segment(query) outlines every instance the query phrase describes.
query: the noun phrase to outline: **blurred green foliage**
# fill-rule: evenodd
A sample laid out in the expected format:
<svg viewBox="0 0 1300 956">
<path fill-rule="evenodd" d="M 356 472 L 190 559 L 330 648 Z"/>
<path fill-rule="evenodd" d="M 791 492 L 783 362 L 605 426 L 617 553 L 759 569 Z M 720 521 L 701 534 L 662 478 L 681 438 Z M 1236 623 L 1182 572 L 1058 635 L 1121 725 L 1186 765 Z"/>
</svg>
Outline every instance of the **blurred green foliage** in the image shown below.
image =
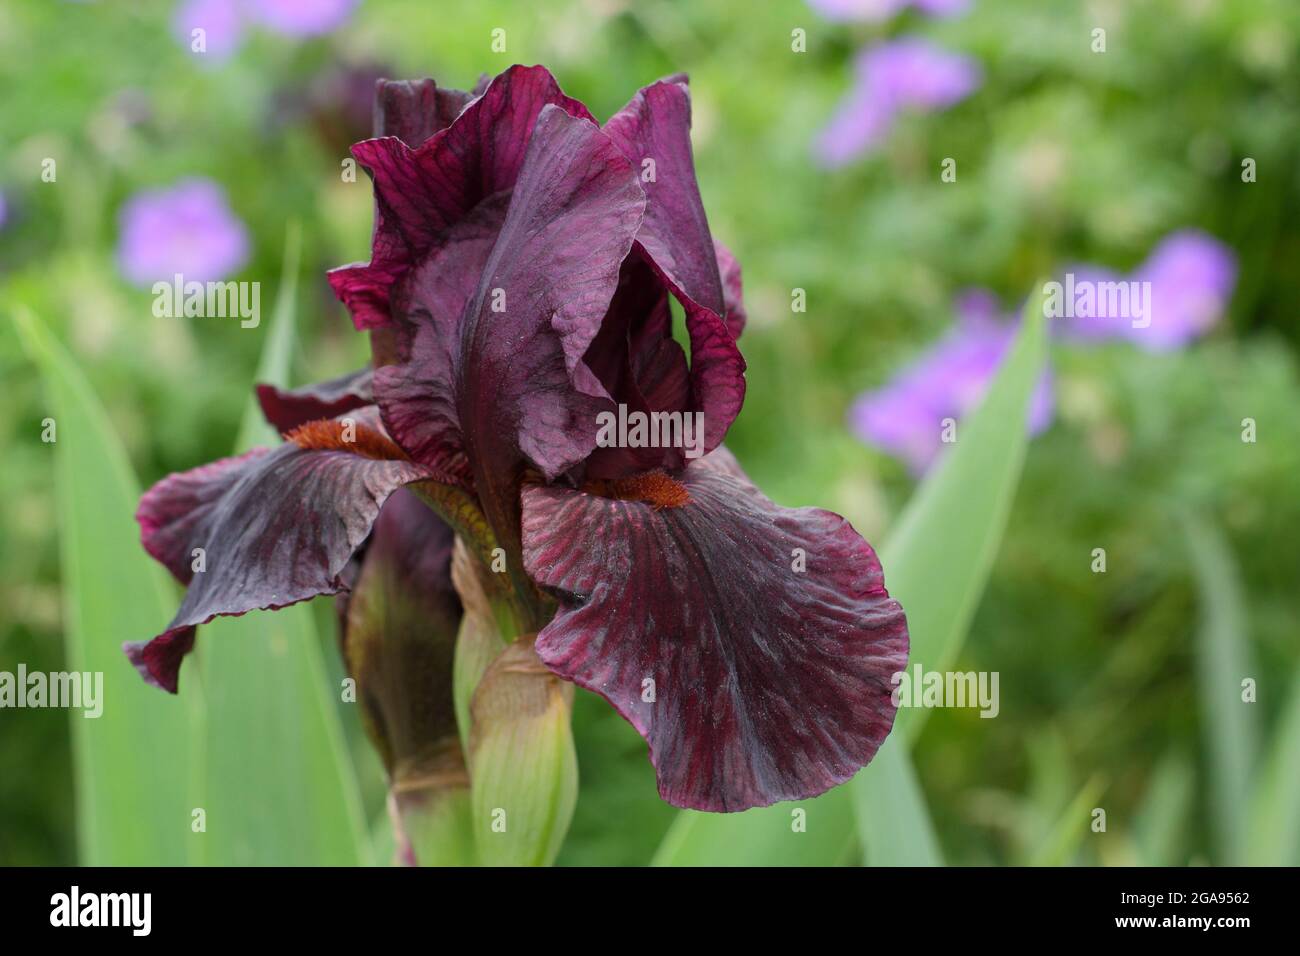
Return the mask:
<svg viewBox="0 0 1300 956">
<path fill-rule="evenodd" d="M 0 415 L 0 668 L 60 669 L 63 631 L 50 448 L 39 440 L 46 399 L 8 319 L 16 303 L 39 311 L 89 374 L 145 483 L 223 455 L 232 446 L 269 324 L 153 318 L 149 292 L 126 285 L 116 270 L 117 209 L 132 192 L 196 174 L 221 182 L 252 235 L 254 256 L 240 277 L 275 286 L 286 220 L 305 226 L 296 380 L 319 379 L 360 365 L 366 348 L 324 283 L 325 268 L 367 257 L 371 215 L 369 183 L 340 181 L 341 131 L 368 132 L 328 93 L 348 66 L 464 86 L 513 62 L 543 62 L 602 118 L 658 75 L 691 73 L 698 173 L 712 227 L 743 263 L 751 324 L 741 343 L 749 364 L 749 399 L 728 441 L 757 482 L 778 502 L 836 508 L 877 542 L 914 486 L 901 465 L 858 444 L 843 426 L 852 396 L 883 381 L 948 326 L 953 293 L 975 283 L 1019 303 L 1035 277 L 1076 260 L 1129 269 L 1169 230 L 1199 226 L 1232 245 L 1241 268 L 1230 316 L 1209 338 L 1176 355 L 1146 355 L 1126 346 L 1054 348 L 1058 422 L 1032 445 L 1009 527 L 958 667 L 1001 672 L 1001 715 L 990 722 L 967 710 L 931 714 L 913 756 L 946 859 L 952 862 L 1221 862 L 1208 709 L 1198 695 L 1196 633 L 1206 600 L 1181 522 L 1194 513 L 1222 534 L 1241 589 L 1241 635 L 1257 673 L 1255 712 L 1266 759 L 1300 668 L 1300 387 L 1295 358 L 1300 339 L 1300 9 L 1293 0 L 1104 2 L 976 1 L 965 17 L 932 22 L 911 14 L 879 26 L 830 24 L 796 0 L 757 5 L 741 0 L 364 1 L 348 28 L 306 43 L 254 32 L 227 64 L 198 64 L 171 32 L 173 4 L 8 0 L 0 10 L 0 186 L 8 211 L 0 236 L 0 364 L 5 414 Z M 919 33 L 980 60 L 986 83 L 971 99 L 939 115 L 905 118 L 880 154 L 834 173 L 813 164 L 809 145 L 851 80 L 851 57 L 861 44 L 900 33 Z M 674 813 L 657 800 L 643 743 L 604 705 L 581 694 L 575 711 L 583 791 L 563 863 L 633 863 L 648 860 Z M 49 711 L 0 712 L 0 863 L 71 863 L 74 852 L 68 715 Z M 371 819 L 383 813 L 377 766 L 345 709 Z M 1079 800 L 1107 809 L 1108 832 L 1076 834 Z M 958 183 L 939 182 L 941 158 L 957 159 Z M 791 53 L 790 30 L 808 30 L 808 53 Z M 58 159 L 57 183 L 40 181 L 42 158 Z M 1257 160 L 1258 182 L 1241 183 L 1241 158 Z M 1090 31 L 1108 29 L 1107 53 L 1091 52 Z M 808 312 L 790 312 L 793 288 L 807 289 Z M 331 644 L 329 607 L 316 602 L 324 642 Z M 507 29 L 507 53 L 490 51 L 494 27 Z M 104 621 L 104 641 L 140 639 Z M 1257 420 L 1258 442 L 1240 441 L 1244 417 Z M 1096 547 L 1107 549 L 1107 573 L 1089 571 Z"/>
</svg>

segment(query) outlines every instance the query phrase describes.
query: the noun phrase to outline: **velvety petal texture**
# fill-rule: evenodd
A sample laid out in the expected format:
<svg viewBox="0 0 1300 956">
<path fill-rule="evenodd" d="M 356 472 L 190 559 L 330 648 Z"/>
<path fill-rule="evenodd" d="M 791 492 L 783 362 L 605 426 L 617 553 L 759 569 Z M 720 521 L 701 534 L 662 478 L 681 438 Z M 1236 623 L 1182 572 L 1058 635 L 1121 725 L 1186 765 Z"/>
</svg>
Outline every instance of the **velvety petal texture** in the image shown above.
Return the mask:
<svg viewBox="0 0 1300 956">
<path fill-rule="evenodd" d="M 647 739 L 662 798 L 680 807 L 732 812 L 817 794 L 848 779 L 872 757 L 894 724 L 890 676 L 906 667 L 908 639 L 904 613 L 885 591 L 881 567 L 872 549 L 842 517 L 818 509 L 777 507 L 753 488 L 725 449 L 688 466 L 679 479 L 690 500 L 675 506 L 626 494 L 617 499 L 555 486 L 527 485 L 523 491 L 524 553 L 528 573 L 560 602 L 558 613 L 536 638 L 537 653 L 553 672 L 605 697 Z"/>
<path fill-rule="evenodd" d="M 396 137 L 413 149 L 434 135 L 449 126 L 475 95 L 459 90 L 439 88 L 434 80 L 428 78 L 408 81 L 380 80 L 375 86 L 374 136 L 379 137 Z"/>
<path fill-rule="evenodd" d="M 258 387 L 262 409 L 287 442 L 167 478 L 145 494 L 138 512 L 145 548 L 189 587 L 176 617 L 158 637 L 126 648 L 145 678 L 173 692 L 197 626 L 213 619 L 339 593 L 344 653 L 397 798 L 466 784 L 459 740 L 467 734 L 475 761 L 518 720 L 517 699 L 452 703 L 453 640 L 463 608 L 448 580 L 452 544 L 484 574 L 500 547 L 507 554 L 504 581 L 494 594 L 556 702 L 573 693 L 558 677 L 604 695 L 646 739 L 664 800 L 686 808 L 731 812 L 817 794 L 848 779 L 872 758 L 894 723 L 891 676 L 906 667 L 908 636 L 902 608 L 888 596 L 876 554 L 842 517 L 816 509 L 779 508 L 757 491 L 721 444 L 745 397 L 745 363 L 736 344 L 745 324 L 740 265 L 710 231 L 694 170 L 687 80 L 674 76 L 644 88 L 602 127 L 540 67 L 514 66 L 469 93 L 441 89 L 432 81 L 378 82 L 374 137 L 352 147 L 373 180 L 376 209 L 370 261 L 333 271 L 329 282 L 372 343 L 373 368 L 296 390 Z M 628 412 L 656 431 L 649 442 L 630 437 Z M 686 343 L 673 335 L 673 298 L 684 310 Z M 612 444 L 606 414 L 624 419 Z M 472 714 L 474 726 L 455 727 L 456 712 Z"/>
<path fill-rule="evenodd" d="M 747 322 L 747 315 L 743 302 L 742 272 L 738 260 L 722 242 L 715 239 L 714 244 L 718 267 L 722 279 L 726 325 L 734 338 L 739 338 Z"/>
<path fill-rule="evenodd" d="M 597 413 L 609 403 L 598 384 L 582 378 L 581 358 L 600 328 L 643 213 L 644 195 L 630 166 L 595 125 L 554 105 L 541 111 L 503 221 L 457 326 L 447 322 L 460 291 L 445 288 L 464 274 L 461 268 L 442 268 L 444 256 L 466 267 L 483 253 L 488 235 L 471 237 L 434 256 L 435 265 L 416 273 L 406 314 L 417 321 L 409 361 L 377 370 L 374 388 L 389 432 L 414 458 L 441 469 L 461 451 L 472 470 L 473 483 L 488 516 L 508 550 L 518 535 L 518 483 L 524 466 L 535 468 L 551 480 L 587 456 L 596 445 Z"/>
<path fill-rule="evenodd" d="M 127 645 L 127 652 L 149 681 L 175 693 L 181 660 L 192 645 L 195 627 L 220 615 L 239 615 L 255 609 L 277 608 L 342 589 L 341 576 L 353 553 L 365 540 L 385 500 L 398 487 L 428 476 L 428 471 L 407 460 L 382 460 L 369 454 L 379 443 L 363 425 L 357 451 L 322 448 L 306 449 L 290 441 L 274 450 L 260 449 L 164 479 L 146 493 L 137 512 L 145 548 L 189 588 L 179 610 L 165 630 L 150 642 Z"/>
<path fill-rule="evenodd" d="M 259 384 L 256 388 L 256 394 L 266 420 L 282 434 L 311 421 L 342 415 L 347 412 L 373 405 L 372 369 L 366 368 L 327 381 L 294 389 L 281 389 L 273 385 Z"/>
<path fill-rule="evenodd" d="M 444 241 L 441 234 L 463 218 L 482 200 L 514 185 L 539 114 L 546 105 L 555 105 L 575 116 L 592 119 L 584 105 L 564 95 L 553 77 L 545 68 L 515 66 L 498 76 L 445 129 L 439 130 L 415 149 L 393 134 L 359 143 L 352 150 L 358 162 L 369 171 L 374 181 L 377 208 L 370 263 L 331 271 L 329 280 L 339 298 L 348 306 L 359 329 L 383 328 L 390 323 L 389 290 L 412 266 Z"/>
<path fill-rule="evenodd" d="M 743 404 L 745 363 L 734 341 L 739 330 L 728 329 L 726 299 L 717 255 L 696 181 L 690 138 L 691 113 L 689 91 L 684 76 L 662 80 L 638 92 L 625 108 L 609 119 L 603 130 L 638 170 L 647 198 L 645 218 L 637 237 L 638 248 L 683 307 L 691 346 L 690 374 L 692 391 L 691 407 L 704 413 L 706 452 L 720 444 Z M 739 274 L 732 276 L 733 291 L 739 296 Z"/>
</svg>

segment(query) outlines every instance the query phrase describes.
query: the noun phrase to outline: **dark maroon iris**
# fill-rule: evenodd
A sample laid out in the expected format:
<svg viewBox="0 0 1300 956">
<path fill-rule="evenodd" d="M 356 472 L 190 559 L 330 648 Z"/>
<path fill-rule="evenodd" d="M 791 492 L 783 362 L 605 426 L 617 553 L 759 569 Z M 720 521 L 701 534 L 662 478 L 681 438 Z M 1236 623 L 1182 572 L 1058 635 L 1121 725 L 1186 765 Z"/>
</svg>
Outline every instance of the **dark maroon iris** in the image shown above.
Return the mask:
<svg viewBox="0 0 1300 956">
<path fill-rule="evenodd" d="M 678 806 L 728 811 L 813 795 L 847 779 L 870 760 L 894 723 L 890 676 L 905 666 L 909 644 L 903 611 L 886 593 L 876 554 L 843 518 L 817 509 L 785 509 L 764 498 L 720 444 L 744 401 L 744 366 L 736 341 L 744 325 L 739 267 L 709 231 L 693 170 L 687 81 L 677 76 L 646 87 L 602 127 L 541 68 L 516 66 L 470 93 L 441 90 L 431 81 L 379 84 L 378 136 L 352 148 L 375 182 L 376 216 L 371 262 L 334 270 L 329 281 L 373 346 L 374 368 L 294 393 L 259 388 L 263 408 L 288 442 L 165 479 L 146 494 L 139 512 L 146 548 L 190 586 L 180 611 L 163 635 L 130 651 L 147 677 L 171 690 L 198 623 L 349 589 L 349 568 L 393 494 L 430 505 L 481 558 L 501 557 L 502 599 L 551 672 L 605 697 L 647 739 L 663 798 Z M 596 422 L 614 413 L 699 417 L 701 458 L 679 444 L 601 443 Z M 690 353 L 673 337 L 672 299 L 681 307 Z M 190 552 L 200 546 L 209 554 L 203 576 L 190 572 Z"/>
</svg>

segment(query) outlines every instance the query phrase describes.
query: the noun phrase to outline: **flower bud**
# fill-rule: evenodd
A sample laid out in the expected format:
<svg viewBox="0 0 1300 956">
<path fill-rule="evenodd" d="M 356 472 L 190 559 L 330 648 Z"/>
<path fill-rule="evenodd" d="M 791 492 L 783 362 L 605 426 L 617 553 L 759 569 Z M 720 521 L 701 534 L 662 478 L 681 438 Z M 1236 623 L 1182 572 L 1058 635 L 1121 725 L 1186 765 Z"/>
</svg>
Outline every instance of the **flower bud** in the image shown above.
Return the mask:
<svg viewBox="0 0 1300 956">
<path fill-rule="evenodd" d="M 528 634 L 508 645 L 489 665 L 472 699 L 469 757 L 475 841 L 480 861 L 486 865 L 550 865 L 557 855 L 573 815 L 578 791 L 577 759 L 571 731 L 572 686 L 556 677 L 542 664 L 533 647 L 535 635 Z"/>
<path fill-rule="evenodd" d="M 413 494 L 403 490 L 394 494 L 382 509 L 356 574 L 353 588 L 342 609 L 344 657 L 356 685 L 363 723 L 387 770 L 400 854 L 424 865 L 454 865 L 474 862 L 468 835 L 469 781 L 456 728 L 452 683 L 452 659 L 462 608 L 449 576 L 453 541 L 451 530 Z"/>
</svg>

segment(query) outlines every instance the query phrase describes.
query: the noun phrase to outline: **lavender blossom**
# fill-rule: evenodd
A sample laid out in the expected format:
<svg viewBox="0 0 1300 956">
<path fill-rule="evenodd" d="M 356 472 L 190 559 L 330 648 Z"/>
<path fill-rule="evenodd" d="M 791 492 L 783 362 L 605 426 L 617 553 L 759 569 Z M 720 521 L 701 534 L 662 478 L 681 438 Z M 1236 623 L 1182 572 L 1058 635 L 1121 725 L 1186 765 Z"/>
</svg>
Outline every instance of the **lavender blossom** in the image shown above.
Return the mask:
<svg viewBox="0 0 1300 956">
<path fill-rule="evenodd" d="M 861 394 L 849 412 L 850 427 L 862 440 L 904 460 L 914 474 L 921 474 L 934 463 L 943 447 L 944 419 L 958 421 L 981 402 L 1017 331 L 1013 322 L 1001 318 L 997 300 L 988 290 L 970 290 L 956 301 L 958 324 L 932 348 L 883 387 Z M 1026 422 L 1031 436 L 1042 432 L 1052 420 L 1054 406 L 1050 373 L 1045 372 L 1032 395 Z"/>
<path fill-rule="evenodd" d="M 285 36 L 303 38 L 321 35 L 332 31 L 345 23 L 357 6 L 360 0 L 187 0 L 178 9 L 173 20 L 174 31 L 187 47 L 192 43 L 194 29 L 201 28 L 205 31 L 204 57 L 219 62 L 228 58 L 239 47 L 246 25 L 254 23 Z"/>
<path fill-rule="evenodd" d="M 1140 318 L 1096 309 L 1105 314 L 1058 319 L 1056 333 L 1067 339 L 1094 341 L 1119 339 L 1129 341 L 1149 351 L 1160 352 L 1181 348 L 1212 329 L 1225 313 L 1236 283 L 1237 265 L 1232 249 L 1208 234 L 1197 230 L 1180 230 L 1165 237 L 1127 277 L 1099 266 L 1085 265 L 1069 269 L 1076 289 L 1086 282 L 1098 287 L 1101 283 L 1149 283 L 1149 314 Z"/>
<path fill-rule="evenodd" d="M 815 149 L 818 158 L 825 166 L 838 167 L 874 150 L 886 139 L 899 113 L 907 110 L 929 112 L 945 109 L 970 95 L 981 83 L 981 70 L 972 59 L 943 49 L 923 40 L 912 38 L 887 42 L 864 50 L 857 57 L 855 83 L 818 139 Z"/>
<path fill-rule="evenodd" d="M 342 25 L 352 15 L 360 0 L 259 0 L 247 7 L 246 12 L 249 18 L 282 35 L 300 37 L 315 36 L 330 32 Z"/>
<path fill-rule="evenodd" d="M 809 5 L 830 21 L 862 21 L 875 22 L 887 19 L 901 12 L 910 5 L 928 15 L 939 17 L 951 16 L 965 11 L 970 6 L 970 0 L 809 0 Z"/>
<path fill-rule="evenodd" d="M 181 273 L 187 281 L 203 282 L 222 279 L 236 271 L 248 260 L 249 242 L 246 226 L 230 211 L 222 188 L 213 181 L 195 178 L 181 181 L 171 188 L 143 191 L 128 200 L 119 214 L 120 232 L 117 254 L 121 272 L 133 283 L 144 287 Z"/>
</svg>

